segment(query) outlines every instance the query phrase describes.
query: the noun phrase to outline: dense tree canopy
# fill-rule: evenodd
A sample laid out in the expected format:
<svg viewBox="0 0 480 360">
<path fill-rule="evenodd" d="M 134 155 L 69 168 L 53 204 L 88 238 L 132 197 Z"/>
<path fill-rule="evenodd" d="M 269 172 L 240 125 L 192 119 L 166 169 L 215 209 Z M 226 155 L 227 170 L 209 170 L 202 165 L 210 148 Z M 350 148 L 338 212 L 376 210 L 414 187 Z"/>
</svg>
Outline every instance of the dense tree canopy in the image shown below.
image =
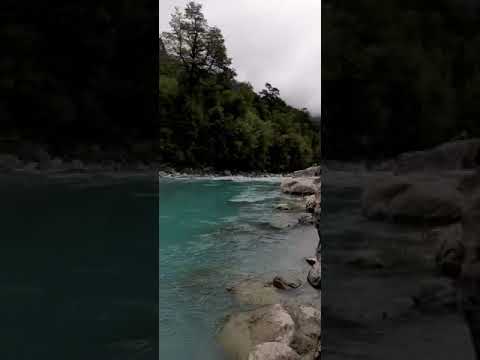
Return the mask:
<svg viewBox="0 0 480 360">
<path fill-rule="evenodd" d="M 362 0 L 358 1 L 340 0 L 323 0 L 322 5 L 322 104 L 323 108 L 322 125 L 323 152 L 326 157 L 339 159 L 372 158 L 391 156 L 403 151 L 428 147 L 450 139 L 465 130 L 472 136 L 480 136 L 480 70 L 478 59 L 480 53 L 479 14 L 473 2 L 458 0 L 417 1 L 403 0 Z"/>
<path fill-rule="evenodd" d="M 89 152 L 92 145 L 100 146 L 105 152 L 112 150 L 121 157 L 126 153 L 131 153 L 133 144 L 146 142 L 153 144 L 153 135 L 158 125 L 156 114 L 156 79 L 153 71 L 157 65 L 155 55 L 158 30 L 155 20 L 156 16 L 150 3 L 142 0 L 134 2 L 130 1 L 114 1 L 83 4 L 55 1 L 47 3 L 2 1 L 3 16 L 0 31 L 2 42 L 2 52 L 0 64 L 0 89 L 3 95 L 0 100 L 0 137 L 18 139 L 19 143 L 31 142 L 43 145 L 53 154 L 80 156 L 79 152 Z"/>
<path fill-rule="evenodd" d="M 163 56 L 160 65 L 160 141 L 162 145 L 161 153 L 164 162 L 184 166 L 210 166 L 221 169 L 284 171 L 306 167 L 319 158 L 319 131 L 313 124 L 307 110 L 298 110 L 286 104 L 280 97 L 280 91 L 267 82 L 266 88 L 257 95 L 250 84 L 237 82 L 234 78 L 235 72 L 231 67 L 231 60 L 228 56 L 221 31 L 217 28 L 209 26 L 201 11 L 201 5 L 190 2 L 183 11 L 177 8 L 170 21 L 171 31 L 161 34 L 161 42 L 168 56 Z"/>
</svg>

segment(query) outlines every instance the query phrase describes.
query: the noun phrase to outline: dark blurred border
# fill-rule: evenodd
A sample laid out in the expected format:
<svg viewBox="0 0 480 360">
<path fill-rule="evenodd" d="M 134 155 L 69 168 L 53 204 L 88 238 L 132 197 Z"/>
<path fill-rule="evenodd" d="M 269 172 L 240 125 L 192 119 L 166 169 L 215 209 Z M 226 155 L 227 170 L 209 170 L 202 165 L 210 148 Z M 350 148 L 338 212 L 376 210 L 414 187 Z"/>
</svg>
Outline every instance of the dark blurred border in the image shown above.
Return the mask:
<svg viewBox="0 0 480 360">
<path fill-rule="evenodd" d="M 158 1 L 100 1 L 83 3 L 64 1 L 1 1 L 0 104 L 0 207 L 2 230 L 0 234 L 0 358 L 5 359 L 158 359 L 158 181 L 156 172 L 158 100 Z"/>
</svg>

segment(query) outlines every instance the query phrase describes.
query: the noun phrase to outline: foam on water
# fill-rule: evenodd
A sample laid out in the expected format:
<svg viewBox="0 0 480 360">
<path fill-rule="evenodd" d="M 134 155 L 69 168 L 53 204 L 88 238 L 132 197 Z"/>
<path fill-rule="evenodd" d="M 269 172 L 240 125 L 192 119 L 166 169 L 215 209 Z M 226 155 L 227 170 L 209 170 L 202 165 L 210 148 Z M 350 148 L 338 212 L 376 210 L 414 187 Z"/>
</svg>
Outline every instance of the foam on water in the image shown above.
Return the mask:
<svg viewBox="0 0 480 360">
<path fill-rule="evenodd" d="M 229 200 L 230 202 L 245 203 L 251 203 L 262 202 L 268 199 L 275 199 L 280 195 L 278 191 L 265 191 L 265 187 L 251 186 L 246 188 L 243 192 L 235 196 Z"/>
<path fill-rule="evenodd" d="M 230 181 L 239 183 L 250 182 L 276 183 L 280 183 L 284 178 L 283 176 L 243 176 L 239 175 L 225 176 L 206 176 L 184 175 L 168 175 L 166 176 L 159 176 L 160 179 L 190 180 L 203 181 Z M 215 186 L 212 184 L 205 184 L 205 186 Z"/>
</svg>

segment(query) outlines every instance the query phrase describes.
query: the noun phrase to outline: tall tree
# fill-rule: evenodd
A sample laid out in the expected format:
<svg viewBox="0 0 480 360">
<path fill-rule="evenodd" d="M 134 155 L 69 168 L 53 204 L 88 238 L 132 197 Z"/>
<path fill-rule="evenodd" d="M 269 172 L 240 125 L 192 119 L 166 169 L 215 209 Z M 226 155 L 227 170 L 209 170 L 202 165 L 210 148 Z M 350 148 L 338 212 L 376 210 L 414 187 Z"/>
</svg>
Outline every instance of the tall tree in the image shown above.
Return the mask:
<svg viewBox="0 0 480 360">
<path fill-rule="evenodd" d="M 186 6 L 183 12 L 177 7 L 172 15 L 170 23 L 171 31 L 167 32 L 163 32 L 161 36 L 165 45 L 167 52 L 179 60 L 183 68 L 183 72 L 186 77 L 188 85 L 192 88 L 205 76 L 212 75 L 226 75 L 228 79 L 233 79 L 235 74 L 231 67 L 231 60 L 227 55 L 224 38 L 219 28 L 209 26 L 202 12 L 202 5 L 191 1 Z"/>
</svg>

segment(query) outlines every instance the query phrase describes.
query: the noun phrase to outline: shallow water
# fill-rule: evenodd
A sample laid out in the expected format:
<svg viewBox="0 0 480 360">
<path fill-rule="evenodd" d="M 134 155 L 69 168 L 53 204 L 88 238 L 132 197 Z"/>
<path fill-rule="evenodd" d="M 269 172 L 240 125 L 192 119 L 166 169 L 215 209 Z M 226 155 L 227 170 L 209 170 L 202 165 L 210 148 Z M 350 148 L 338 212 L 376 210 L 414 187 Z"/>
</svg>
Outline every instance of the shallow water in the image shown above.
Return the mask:
<svg viewBox="0 0 480 360">
<path fill-rule="evenodd" d="M 272 208 L 275 203 L 292 200 L 279 192 L 279 179 L 266 179 L 226 178 L 222 179 L 160 179 L 160 359 L 199 359 L 212 360 L 225 358 L 214 338 L 225 315 L 240 308 L 225 288 L 249 276 L 260 276 L 271 280 L 275 274 L 283 274 L 294 271 L 306 273 L 307 267 L 303 258 L 314 254 L 316 246 L 313 227 L 297 227 L 282 229 L 275 228 L 275 224 L 296 219 L 302 212 L 282 213 Z"/>
</svg>

